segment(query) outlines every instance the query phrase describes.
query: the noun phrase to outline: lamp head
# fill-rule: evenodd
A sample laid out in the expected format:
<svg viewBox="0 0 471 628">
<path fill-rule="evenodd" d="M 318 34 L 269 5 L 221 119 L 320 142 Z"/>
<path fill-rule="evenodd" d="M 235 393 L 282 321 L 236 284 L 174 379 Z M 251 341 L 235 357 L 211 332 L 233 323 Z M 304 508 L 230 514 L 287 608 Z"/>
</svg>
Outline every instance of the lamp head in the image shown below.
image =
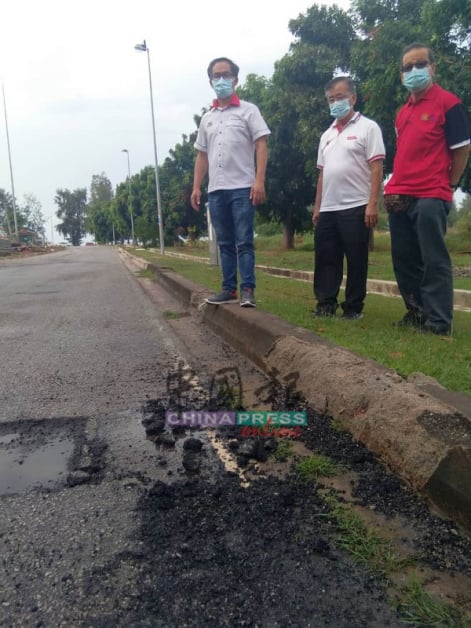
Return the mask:
<svg viewBox="0 0 471 628">
<path fill-rule="evenodd" d="M 137 50 L 140 51 L 146 51 L 148 50 L 145 39 L 142 44 L 137 44 L 133 47 Z"/>
</svg>

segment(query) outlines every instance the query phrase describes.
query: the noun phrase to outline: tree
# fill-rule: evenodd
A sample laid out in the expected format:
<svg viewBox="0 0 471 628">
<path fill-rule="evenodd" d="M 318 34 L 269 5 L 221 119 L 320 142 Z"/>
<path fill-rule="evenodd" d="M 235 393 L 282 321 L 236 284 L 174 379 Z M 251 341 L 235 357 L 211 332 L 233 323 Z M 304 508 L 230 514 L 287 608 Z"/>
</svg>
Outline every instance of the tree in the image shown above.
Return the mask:
<svg viewBox="0 0 471 628">
<path fill-rule="evenodd" d="M 433 49 L 437 61 L 436 80 L 446 89 L 458 92 L 468 110 L 471 106 L 471 15 L 469 0 L 354 0 L 352 4 L 353 19 L 360 36 L 353 45 L 351 63 L 364 95 L 364 112 L 378 122 L 382 128 L 386 146 L 385 172 L 391 174 L 395 147 L 394 117 L 396 112 L 407 98 L 407 93 L 400 83 L 399 62 L 403 47 L 416 41 L 423 42 Z M 471 165 L 469 165 L 461 183 L 464 190 L 471 190 Z"/>
<path fill-rule="evenodd" d="M 24 196 L 24 201 L 20 210 L 25 222 L 25 226 L 35 232 L 45 241 L 46 238 L 45 233 L 45 220 L 42 211 L 42 206 L 35 196 L 31 194 Z"/>
<path fill-rule="evenodd" d="M 93 175 L 90 187 L 90 200 L 87 207 L 86 228 L 88 232 L 94 235 L 96 241 L 100 243 L 109 242 L 113 240 L 113 223 L 112 212 L 113 188 L 110 181 L 106 176 L 104 172 L 99 175 Z"/>
<path fill-rule="evenodd" d="M 87 197 L 87 192 L 86 188 L 79 188 L 72 192 L 67 189 L 58 189 L 54 201 L 58 207 L 55 215 L 63 221 L 56 226 L 57 230 L 75 246 L 80 245 L 86 232 L 85 223 L 86 225 Z"/>
<path fill-rule="evenodd" d="M 177 235 L 185 232 L 193 238 L 207 229 L 206 213 L 203 209 L 205 198 L 202 199 L 202 208 L 198 213 L 192 209 L 190 200 L 193 183 L 193 177 L 195 154 L 194 144 L 196 137 L 196 130 L 190 136 L 182 135 L 182 142 L 176 145 L 170 152 L 161 169 L 161 183 L 163 194 L 164 223 L 166 240 L 177 241 Z"/>
<path fill-rule="evenodd" d="M 267 172 L 267 204 L 259 210 L 269 219 L 277 219 L 283 224 L 283 248 L 293 248 L 295 231 L 311 228 L 311 218 L 308 209 L 315 197 L 316 163 L 318 143 L 322 133 L 330 123 L 323 87 L 335 72 L 347 73 L 350 66 L 350 49 L 356 37 L 350 16 L 336 6 L 329 7 L 313 5 L 307 12 L 289 23 L 289 28 L 296 41 L 291 44 L 289 53 L 276 63 L 273 78 L 269 81 L 263 77 L 249 76 L 243 88 L 239 90 L 243 97 L 259 105 L 272 133 L 269 142 L 269 162 Z"/>
<path fill-rule="evenodd" d="M 12 196 L 4 190 L 0 188 L 0 227 L 8 236 L 12 236 L 14 233 L 13 206 Z"/>
</svg>

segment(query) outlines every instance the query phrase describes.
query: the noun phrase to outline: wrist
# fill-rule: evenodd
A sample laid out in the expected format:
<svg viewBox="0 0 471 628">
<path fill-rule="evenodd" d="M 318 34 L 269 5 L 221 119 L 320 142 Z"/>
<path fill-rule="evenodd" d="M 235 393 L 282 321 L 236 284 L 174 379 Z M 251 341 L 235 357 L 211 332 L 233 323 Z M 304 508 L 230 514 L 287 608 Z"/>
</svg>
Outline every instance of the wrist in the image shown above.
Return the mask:
<svg viewBox="0 0 471 628">
<path fill-rule="evenodd" d="M 450 184 L 450 188 L 454 191 L 456 191 L 458 189 L 459 185 L 458 183 L 452 184 L 451 182 Z"/>
</svg>

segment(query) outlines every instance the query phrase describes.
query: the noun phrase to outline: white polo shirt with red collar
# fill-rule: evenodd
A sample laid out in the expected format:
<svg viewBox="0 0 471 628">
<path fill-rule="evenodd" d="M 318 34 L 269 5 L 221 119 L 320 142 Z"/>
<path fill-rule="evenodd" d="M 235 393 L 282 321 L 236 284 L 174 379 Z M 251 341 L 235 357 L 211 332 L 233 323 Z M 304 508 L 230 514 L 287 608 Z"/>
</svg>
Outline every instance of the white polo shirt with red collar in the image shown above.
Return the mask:
<svg viewBox="0 0 471 628">
<path fill-rule="evenodd" d="M 208 192 L 252 187 L 255 179 L 255 152 L 254 145 L 256 140 L 271 134 L 259 110 L 254 104 L 240 100 L 235 93 L 226 108 L 219 108 L 217 99 L 213 102 L 213 107 L 202 117 L 194 146 L 197 150 L 207 153 L 209 166 L 209 177 Z"/>
<path fill-rule="evenodd" d="M 323 133 L 319 144 L 317 166 L 323 172 L 322 187 L 322 197 L 320 211 L 339 211 L 367 204 L 369 199 L 371 175 L 369 164 L 374 161 L 385 157 L 385 149 L 380 127 L 376 122 L 364 116 L 360 112 L 356 112 L 344 127 L 340 126 L 337 120 Z"/>
</svg>

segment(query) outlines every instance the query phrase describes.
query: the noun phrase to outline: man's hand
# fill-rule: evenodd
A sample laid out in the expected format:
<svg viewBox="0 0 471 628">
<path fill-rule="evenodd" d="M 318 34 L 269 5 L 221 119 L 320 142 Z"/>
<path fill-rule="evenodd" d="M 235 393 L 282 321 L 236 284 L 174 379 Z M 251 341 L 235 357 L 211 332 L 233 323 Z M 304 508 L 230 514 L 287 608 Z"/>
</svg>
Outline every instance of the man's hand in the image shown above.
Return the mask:
<svg viewBox="0 0 471 628">
<path fill-rule="evenodd" d="M 365 211 L 365 223 L 366 227 L 372 228 L 376 227 L 378 220 L 378 214 L 377 205 L 368 204 Z"/>
<path fill-rule="evenodd" d="M 265 202 L 266 198 L 265 187 L 263 183 L 259 183 L 255 181 L 250 191 L 250 199 L 253 205 L 256 206 L 261 204 Z"/>
<path fill-rule="evenodd" d="M 312 223 L 315 228 L 317 224 L 319 219 L 320 212 L 320 208 L 314 208 L 314 210 L 312 216 Z"/>
<path fill-rule="evenodd" d="M 200 207 L 201 199 L 201 192 L 199 189 L 195 189 L 192 191 L 191 198 L 191 204 L 192 208 L 196 211 L 199 211 Z"/>
</svg>

